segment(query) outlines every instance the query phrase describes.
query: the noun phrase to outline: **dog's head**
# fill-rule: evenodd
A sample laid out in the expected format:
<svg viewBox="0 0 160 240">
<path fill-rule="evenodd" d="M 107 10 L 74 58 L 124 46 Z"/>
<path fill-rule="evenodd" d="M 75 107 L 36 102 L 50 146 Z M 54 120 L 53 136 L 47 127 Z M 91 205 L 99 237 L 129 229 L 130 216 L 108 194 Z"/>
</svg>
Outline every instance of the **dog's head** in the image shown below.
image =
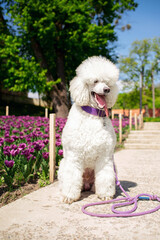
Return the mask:
<svg viewBox="0 0 160 240">
<path fill-rule="evenodd" d="M 116 84 L 116 82 L 118 79 L 119 75 L 119 71 L 117 67 L 110 61 L 103 57 L 99 57 L 95 56 L 89 58 L 82 62 L 78 68 L 76 70 L 76 75 L 70 83 L 70 89 L 72 100 L 77 104 L 81 106 L 85 105 L 90 106 L 101 109 L 106 108 L 104 107 L 110 108 L 113 106 L 116 100 L 118 92 L 118 88 Z"/>
</svg>

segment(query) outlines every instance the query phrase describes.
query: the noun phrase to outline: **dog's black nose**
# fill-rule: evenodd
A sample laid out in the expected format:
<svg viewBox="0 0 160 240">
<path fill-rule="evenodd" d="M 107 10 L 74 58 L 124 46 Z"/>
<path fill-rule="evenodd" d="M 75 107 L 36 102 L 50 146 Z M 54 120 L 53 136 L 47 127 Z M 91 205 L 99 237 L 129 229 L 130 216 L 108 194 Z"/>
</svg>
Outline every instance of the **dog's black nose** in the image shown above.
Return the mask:
<svg viewBox="0 0 160 240">
<path fill-rule="evenodd" d="M 110 92 L 110 88 L 106 87 L 105 86 L 103 90 L 104 92 L 105 93 L 109 93 Z"/>
</svg>

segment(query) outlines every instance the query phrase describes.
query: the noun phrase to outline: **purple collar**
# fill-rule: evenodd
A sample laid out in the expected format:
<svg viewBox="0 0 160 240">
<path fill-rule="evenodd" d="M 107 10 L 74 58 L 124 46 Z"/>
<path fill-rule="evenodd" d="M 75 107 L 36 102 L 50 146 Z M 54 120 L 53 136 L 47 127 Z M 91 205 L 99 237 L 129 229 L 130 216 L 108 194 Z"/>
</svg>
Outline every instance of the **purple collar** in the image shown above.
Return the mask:
<svg viewBox="0 0 160 240">
<path fill-rule="evenodd" d="M 93 115 L 101 117 L 105 117 L 106 115 L 105 111 L 101 110 L 88 106 L 81 106 L 82 110 L 83 110 L 88 113 Z"/>
</svg>

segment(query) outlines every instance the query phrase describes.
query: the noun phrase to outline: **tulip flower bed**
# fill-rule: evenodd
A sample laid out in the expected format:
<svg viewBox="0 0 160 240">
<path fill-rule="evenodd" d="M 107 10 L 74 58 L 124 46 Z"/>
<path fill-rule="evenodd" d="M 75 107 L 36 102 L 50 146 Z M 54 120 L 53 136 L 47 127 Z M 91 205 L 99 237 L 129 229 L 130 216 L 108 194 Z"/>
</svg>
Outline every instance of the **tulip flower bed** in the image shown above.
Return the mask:
<svg viewBox="0 0 160 240">
<path fill-rule="evenodd" d="M 49 119 L 42 117 L 18 116 L 20 117 L 12 116 L 0 116 L 0 186 L 5 183 L 10 190 L 15 185 L 19 186 L 33 178 L 38 177 L 41 179 L 49 181 Z M 66 119 L 62 119 L 58 118 L 60 119 L 56 119 L 56 163 L 57 167 L 63 155 L 61 140 L 61 134 L 64 126 L 66 122 Z M 119 126 L 119 119 L 113 119 L 112 123 L 118 138 Z M 123 129 L 123 133 L 127 128 L 128 130 L 129 121 L 128 119 L 123 119 L 122 125 Z"/>
<path fill-rule="evenodd" d="M 122 121 L 122 134 L 126 134 L 129 130 L 129 118 L 123 118 Z M 113 119 L 112 120 L 112 124 L 114 128 L 115 132 L 117 136 L 117 143 L 119 140 L 119 119 L 117 118 Z M 134 130 L 134 119 L 132 119 L 132 126 Z"/>
<path fill-rule="evenodd" d="M 0 185 L 5 183 L 11 190 L 14 185 L 20 185 L 28 181 L 38 175 L 41 179 L 48 179 L 49 173 L 49 119 L 42 117 L 36 117 L 22 116 L 18 117 L 12 116 L 0 116 Z M 56 160 L 57 166 L 63 154 L 61 143 L 61 133 L 64 126 L 66 120 L 62 119 L 56 119 Z"/>
</svg>

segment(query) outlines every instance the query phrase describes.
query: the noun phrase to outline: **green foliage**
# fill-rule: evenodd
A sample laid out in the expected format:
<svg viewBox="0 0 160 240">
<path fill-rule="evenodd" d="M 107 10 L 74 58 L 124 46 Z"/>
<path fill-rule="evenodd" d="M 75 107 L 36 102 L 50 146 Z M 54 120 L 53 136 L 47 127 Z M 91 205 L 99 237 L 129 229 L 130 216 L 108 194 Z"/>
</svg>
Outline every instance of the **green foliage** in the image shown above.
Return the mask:
<svg viewBox="0 0 160 240">
<path fill-rule="evenodd" d="M 136 41 L 132 43 L 131 49 L 128 57 L 121 56 L 119 60 L 120 71 L 124 74 L 123 79 L 124 82 L 126 83 L 125 88 L 129 88 L 132 89 L 138 86 L 139 84 L 140 73 L 141 74 L 142 74 L 143 87 L 145 84 L 145 79 L 144 77 L 146 73 L 146 69 L 149 63 L 149 59 L 151 52 L 151 41 L 147 39 L 145 39 L 141 41 Z"/>
<path fill-rule="evenodd" d="M 7 36 L 4 34 L 0 35 L 0 41 L 3 41 L 3 48 L 0 49 L 0 59 L 2 63 L 0 75 L 1 81 L 3 81 L 3 86 L 11 91 L 18 91 L 22 92 L 32 90 L 33 92 L 37 91 L 40 93 L 44 92 L 46 90 L 50 90 L 52 86 L 56 83 L 52 82 L 51 82 L 47 84 L 46 79 L 46 71 L 48 70 L 41 69 L 40 64 L 36 62 L 35 57 L 30 57 L 29 59 L 27 55 L 20 56 L 19 53 L 22 44 L 22 40 L 19 38 L 15 36 L 7 35 Z"/>
<path fill-rule="evenodd" d="M 2 175 L 0 178 L 0 186 L 4 184 L 5 182 L 4 177 Z"/>
<path fill-rule="evenodd" d="M 132 108 L 132 99 L 135 107 L 139 100 L 139 93 L 140 85 L 139 80 L 141 74 L 142 80 L 142 92 L 143 90 L 142 104 L 143 106 L 148 105 L 149 108 L 152 108 L 152 86 L 157 78 L 159 78 L 158 73 L 160 69 L 159 59 L 160 49 L 160 38 L 155 38 L 153 39 L 145 39 L 141 41 L 136 41 L 132 43 L 131 49 L 129 54 L 130 55 L 126 57 L 122 56 L 119 60 L 119 64 L 122 75 L 121 78 L 124 84 L 124 90 L 131 91 L 126 95 L 127 99 L 127 105 L 129 105 L 129 108 Z M 158 108 L 160 107 L 159 100 L 160 100 L 159 96 L 159 92 L 158 87 L 155 91 L 155 107 Z M 125 95 L 121 95 L 118 100 L 118 104 L 122 107 L 122 101 Z"/>
<path fill-rule="evenodd" d="M 118 98 L 115 105 L 114 104 L 114 109 L 135 109 L 139 108 L 139 103 L 140 99 L 139 92 L 136 88 L 135 90 L 128 93 L 120 93 L 118 96 Z"/>
<path fill-rule="evenodd" d="M 38 172 L 37 174 L 39 177 L 38 184 L 39 182 L 40 187 L 45 187 L 45 186 L 50 184 L 49 177 L 49 175 L 46 175 L 46 174 L 43 170 L 42 173 Z"/>
<path fill-rule="evenodd" d="M 138 89 L 139 88 L 135 88 L 135 89 L 127 93 L 121 93 L 119 94 L 115 105 L 114 104 L 114 109 L 138 109 L 139 107 L 140 97 L 140 93 Z M 151 109 L 152 109 L 152 93 L 150 88 L 146 89 L 146 94 L 142 96 L 144 97 L 143 98 L 142 106 L 144 109 L 145 105 L 148 105 L 148 108 Z M 160 91 L 157 87 L 155 90 L 155 106 L 156 108 L 160 108 Z"/>
<path fill-rule="evenodd" d="M 13 184 L 14 178 L 16 171 L 16 166 L 15 165 L 11 168 L 9 168 L 4 165 L 4 174 L 3 175 L 4 181 L 11 191 Z"/>
<path fill-rule="evenodd" d="M 90 0 L 86 1 L 74 0 L 49 0 L 45 1 L 29 0 L 26 5 L 26 0 L 18 0 L 14 1 L 10 0 L 5 0 L 5 8 L 11 17 L 10 21 L 14 24 L 16 31 L 16 36 L 10 36 L 5 40 L 10 42 L 10 46 L 5 42 L 5 46 L 11 53 L 11 59 L 8 63 L 9 54 L 7 51 L 5 58 L 7 62 L 7 67 L 6 72 L 9 71 L 9 76 L 5 78 L 4 85 L 15 91 L 22 90 L 20 91 L 31 89 L 32 91 L 45 92 L 45 85 L 48 89 L 48 84 L 45 79 L 45 75 L 48 79 L 49 72 L 53 77 L 54 81 L 60 77 L 60 72 L 64 71 L 58 67 L 60 55 L 63 62 L 65 79 L 68 81 L 73 77 L 75 68 L 87 57 L 93 55 L 103 55 L 111 58 L 116 59 L 113 49 L 108 45 L 117 40 L 115 29 L 115 19 L 120 19 L 123 13 L 128 10 L 135 10 L 137 3 L 132 0 L 122 1 L 117 2 L 116 0 L 108 1 L 96 1 Z M 54 86 L 49 84 L 49 88 Z"/>
<path fill-rule="evenodd" d="M 143 121 L 144 119 L 144 122 L 160 122 L 160 117 L 155 118 L 149 117 L 144 117 Z"/>
<path fill-rule="evenodd" d="M 160 38 L 155 38 L 153 39 L 145 39 L 141 41 L 136 41 L 132 43 L 131 49 L 129 55 L 130 56 L 124 57 L 125 56 L 120 57 L 119 62 L 120 69 L 123 74 L 124 72 L 124 75 L 123 80 L 127 82 L 127 83 L 134 82 L 135 86 L 137 86 L 139 79 L 140 73 L 142 73 L 143 77 L 143 87 L 147 87 L 150 82 L 151 85 L 151 69 L 156 70 L 156 71 L 160 69 L 159 63 L 160 43 Z M 133 88 L 133 85 L 130 86 Z"/>
</svg>

